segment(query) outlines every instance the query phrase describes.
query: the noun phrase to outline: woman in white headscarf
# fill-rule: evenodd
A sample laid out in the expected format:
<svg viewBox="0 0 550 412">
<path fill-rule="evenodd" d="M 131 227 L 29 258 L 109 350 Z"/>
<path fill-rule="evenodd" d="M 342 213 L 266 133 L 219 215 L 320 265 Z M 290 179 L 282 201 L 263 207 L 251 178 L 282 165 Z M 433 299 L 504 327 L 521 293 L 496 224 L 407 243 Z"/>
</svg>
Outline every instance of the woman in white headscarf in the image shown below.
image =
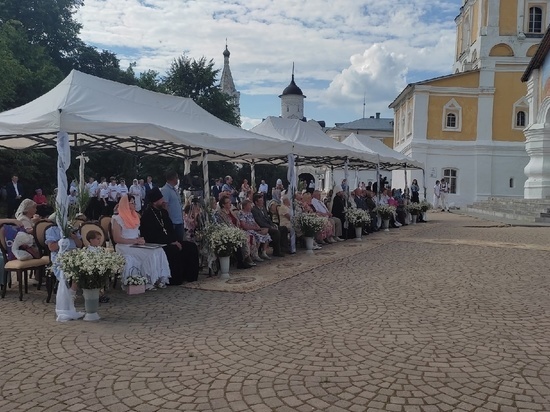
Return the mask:
<svg viewBox="0 0 550 412">
<path fill-rule="evenodd" d="M 36 222 L 41 219 L 39 215 L 36 214 L 37 210 L 37 204 L 33 200 L 29 199 L 24 199 L 19 206 L 17 210 L 15 215 L 16 219 L 20 221 L 27 232 L 28 233 L 32 233 Z"/>
</svg>

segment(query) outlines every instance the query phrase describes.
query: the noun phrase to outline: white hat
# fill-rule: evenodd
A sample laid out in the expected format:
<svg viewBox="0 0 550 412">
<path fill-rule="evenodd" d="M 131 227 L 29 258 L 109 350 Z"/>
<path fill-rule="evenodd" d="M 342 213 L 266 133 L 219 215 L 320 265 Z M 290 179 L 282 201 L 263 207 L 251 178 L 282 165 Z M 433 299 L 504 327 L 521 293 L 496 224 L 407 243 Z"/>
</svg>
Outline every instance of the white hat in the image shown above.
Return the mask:
<svg viewBox="0 0 550 412">
<path fill-rule="evenodd" d="M 341 186 L 342 185 L 335 185 L 333 192 L 336 193 L 342 192 L 343 190 Z"/>
<path fill-rule="evenodd" d="M 281 179 L 277 179 L 276 184 L 278 185 L 282 185 L 282 180 Z"/>
</svg>

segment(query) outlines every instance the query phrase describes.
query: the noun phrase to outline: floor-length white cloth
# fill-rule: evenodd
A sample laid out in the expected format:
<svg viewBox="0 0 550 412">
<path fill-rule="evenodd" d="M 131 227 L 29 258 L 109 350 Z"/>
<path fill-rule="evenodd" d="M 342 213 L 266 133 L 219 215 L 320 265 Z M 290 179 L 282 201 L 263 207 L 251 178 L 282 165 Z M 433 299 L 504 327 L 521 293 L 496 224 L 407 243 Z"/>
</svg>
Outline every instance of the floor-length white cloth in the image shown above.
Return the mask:
<svg viewBox="0 0 550 412">
<path fill-rule="evenodd" d="M 169 263 L 163 249 L 162 248 L 150 249 L 132 247 L 131 245 L 121 244 L 116 244 L 116 251 L 126 258 L 126 263 L 122 274 L 123 282 L 129 276 L 138 274 L 147 278 L 147 284 L 154 284 L 159 281 L 167 284 L 170 277 L 170 272 Z M 111 218 L 120 225 L 122 238 L 127 239 L 137 239 L 139 236 L 139 228 L 131 229 L 127 228 L 119 215 L 115 215 Z"/>
</svg>

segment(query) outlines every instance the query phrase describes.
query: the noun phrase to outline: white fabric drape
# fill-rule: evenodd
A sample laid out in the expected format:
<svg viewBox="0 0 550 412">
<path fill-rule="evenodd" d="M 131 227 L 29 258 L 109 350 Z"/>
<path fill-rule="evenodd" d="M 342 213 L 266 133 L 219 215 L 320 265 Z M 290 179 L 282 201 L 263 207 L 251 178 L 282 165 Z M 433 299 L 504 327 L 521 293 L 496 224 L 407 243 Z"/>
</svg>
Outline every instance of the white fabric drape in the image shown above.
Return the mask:
<svg viewBox="0 0 550 412">
<path fill-rule="evenodd" d="M 296 185 L 296 181 L 297 177 L 295 165 L 295 155 L 289 153 L 288 157 L 288 161 L 287 180 L 289 181 L 288 194 L 290 201 L 290 214 L 291 222 L 293 221 L 294 213 L 294 198 L 297 186 Z M 294 229 L 293 224 L 291 224 L 290 235 L 290 249 L 291 253 L 296 253 L 296 234 Z"/>
<path fill-rule="evenodd" d="M 63 132 L 59 132 L 57 136 L 57 150 L 58 154 L 57 171 L 57 184 L 58 190 L 56 200 L 57 207 L 56 218 L 59 228 L 64 227 L 67 221 L 67 213 L 69 202 L 67 191 L 68 187 L 66 174 L 71 162 L 69 139 L 68 133 Z M 84 316 L 84 313 L 76 311 L 73 299 L 67 285 L 63 272 L 59 269 L 59 283 L 56 296 L 56 307 L 57 321 L 62 322 L 70 320 L 78 319 Z M 67 251 L 68 243 L 68 239 L 60 239 L 59 246 L 58 256 Z"/>
<path fill-rule="evenodd" d="M 425 169 L 422 169 L 423 175 L 423 182 L 424 196 L 424 200 L 426 200 L 427 193 L 426 182 L 426 176 Z"/>
</svg>

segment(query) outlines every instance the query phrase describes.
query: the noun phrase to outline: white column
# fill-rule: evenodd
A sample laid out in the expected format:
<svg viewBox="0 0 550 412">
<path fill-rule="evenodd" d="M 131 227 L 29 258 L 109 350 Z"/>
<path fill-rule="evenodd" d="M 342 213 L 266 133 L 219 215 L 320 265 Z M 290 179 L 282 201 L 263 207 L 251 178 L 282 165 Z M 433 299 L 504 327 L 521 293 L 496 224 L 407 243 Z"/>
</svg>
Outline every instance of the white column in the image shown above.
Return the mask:
<svg viewBox="0 0 550 412">
<path fill-rule="evenodd" d="M 527 199 L 542 199 L 550 196 L 550 125 L 542 124 L 535 124 L 526 129 L 524 133 L 526 137 L 526 151 L 530 158 L 529 162 L 525 168 L 524 172 L 528 179 L 525 183 L 524 188 L 524 197 Z"/>
</svg>

